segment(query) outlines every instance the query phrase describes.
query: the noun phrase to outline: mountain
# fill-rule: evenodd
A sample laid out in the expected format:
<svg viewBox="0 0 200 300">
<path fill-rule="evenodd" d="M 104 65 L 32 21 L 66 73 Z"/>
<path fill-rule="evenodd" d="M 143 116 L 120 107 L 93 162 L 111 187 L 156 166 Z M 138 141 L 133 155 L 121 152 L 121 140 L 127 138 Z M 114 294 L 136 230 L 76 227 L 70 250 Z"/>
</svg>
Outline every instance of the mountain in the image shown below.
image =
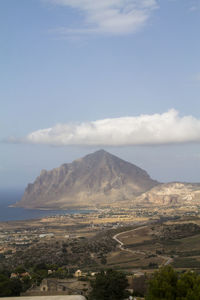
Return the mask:
<svg viewBox="0 0 200 300">
<path fill-rule="evenodd" d="M 154 187 L 148 191 L 137 197 L 135 200 L 136 203 L 143 203 L 143 205 L 166 206 L 181 205 L 179 206 L 188 205 L 199 205 L 200 203 L 200 184 L 190 183 L 175 182 L 171 182 L 171 183 L 160 184 Z"/>
<path fill-rule="evenodd" d="M 158 184 L 158 182 L 150 178 L 146 171 L 103 150 L 99 150 L 80 159 L 76 160 L 69 164 L 64 164 L 50 171 L 42 170 L 40 176 L 38 176 L 33 184 L 28 184 L 22 199 L 15 205 L 19 207 L 30 208 L 47 208 L 51 209 L 60 208 L 62 209 L 76 207 L 92 207 L 109 205 L 113 205 L 119 202 L 131 201 L 139 195 L 147 191 Z"/>
</svg>

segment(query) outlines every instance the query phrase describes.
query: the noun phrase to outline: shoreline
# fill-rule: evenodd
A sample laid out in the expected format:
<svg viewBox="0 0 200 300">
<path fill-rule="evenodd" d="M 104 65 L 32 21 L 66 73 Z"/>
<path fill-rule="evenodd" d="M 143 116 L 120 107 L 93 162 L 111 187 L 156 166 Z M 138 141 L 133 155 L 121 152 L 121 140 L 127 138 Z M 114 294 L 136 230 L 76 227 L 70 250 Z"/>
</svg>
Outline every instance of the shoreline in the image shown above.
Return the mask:
<svg viewBox="0 0 200 300">
<path fill-rule="evenodd" d="M 0 206 L 1 210 L 0 217 L 0 223 L 4 222 L 21 221 L 35 220 L 40 219 L 46 217 L 51 217 L 60 215 L 65 215 L 84 214 L 89 214 L 95 211 L 94 209 L 84 209 L 80 208 L 56 209 L 50 209 L 40 208 L 34 209 L 19 207 L 17 207 L 12 204 L 5 203 L 1 205 Z"/>
</svg>

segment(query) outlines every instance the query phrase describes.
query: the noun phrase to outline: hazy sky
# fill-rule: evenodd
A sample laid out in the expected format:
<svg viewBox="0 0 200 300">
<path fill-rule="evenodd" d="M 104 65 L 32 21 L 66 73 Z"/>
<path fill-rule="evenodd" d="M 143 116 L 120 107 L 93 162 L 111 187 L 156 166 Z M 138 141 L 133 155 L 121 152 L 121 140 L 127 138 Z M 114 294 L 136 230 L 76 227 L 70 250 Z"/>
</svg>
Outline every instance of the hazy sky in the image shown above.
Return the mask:
<svg viewBox="0 0 200 300">
<path fill-rule="evenodd" d="M 28 182 L 32 182 L 42 169 L 50 169 L 94 151 L 103 148 L 147 170 L 152 177 L 162 181 L 172 181 L 176 180 L 200 182 L 199 170 L 200 166 L 200 40 L 200 0 L 17 0 L 0 0 L 0 36 L 1 40 L 0 61 L 0 100 L 1 104 L 0 115 L 0 188 L 13 187 L 25 187 Z"/>
</svg>

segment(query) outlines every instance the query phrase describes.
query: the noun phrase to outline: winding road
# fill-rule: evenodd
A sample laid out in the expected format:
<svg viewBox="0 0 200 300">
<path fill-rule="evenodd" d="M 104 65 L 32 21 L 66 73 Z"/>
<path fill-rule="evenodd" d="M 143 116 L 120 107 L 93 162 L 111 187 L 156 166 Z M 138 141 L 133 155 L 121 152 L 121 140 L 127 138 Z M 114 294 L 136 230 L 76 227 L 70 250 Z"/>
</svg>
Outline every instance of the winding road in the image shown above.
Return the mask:
<svg viewBox="0 0 200 300">
<path fill-rule="evenodd" d="M 117 234 L 112 237 L 119 245 L 119 248 L 123 251 L 125 251 L 133 254 L 137 254 L 146 255 L 146 253 L 142 251 L 138 250 L 133 250 L 126 248 L 123 242 L 119 240 L 119 236 L 125 233 L 133 232 L 148 227 L 146 224 L 145 226 L 141 226 L 134 229 L 122 232 L 121 232 Z M 165 261 L 161 264 L 164 266 L 169 265 L 173 260 L 172 258 L 167 256 L 158 255 L 156 256 L 164 260 Z"/>
</svg>

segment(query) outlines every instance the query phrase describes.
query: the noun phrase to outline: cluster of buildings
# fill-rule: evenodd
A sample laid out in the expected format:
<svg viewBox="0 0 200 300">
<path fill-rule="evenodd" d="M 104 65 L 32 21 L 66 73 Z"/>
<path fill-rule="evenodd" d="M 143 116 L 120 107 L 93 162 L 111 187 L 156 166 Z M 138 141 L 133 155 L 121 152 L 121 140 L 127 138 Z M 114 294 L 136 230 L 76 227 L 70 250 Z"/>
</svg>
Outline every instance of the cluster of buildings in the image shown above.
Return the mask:
<svg viewBox="0 0 200 300">
<path fill-rule="evenodd" d="M 15 230 L 4 231 L 0 231 L 0 254 L 4 254 L 6 257 L 16 252 L 16 249 L 27 247 L 39 241 L 40 239 L 45 238 L 50 238 L 54 237 L 54 233 L 45 233 L 45 229 L 41 228 L 39 229 L 35 229 L 29 230 L 25 229 Z"/>
</svg>

